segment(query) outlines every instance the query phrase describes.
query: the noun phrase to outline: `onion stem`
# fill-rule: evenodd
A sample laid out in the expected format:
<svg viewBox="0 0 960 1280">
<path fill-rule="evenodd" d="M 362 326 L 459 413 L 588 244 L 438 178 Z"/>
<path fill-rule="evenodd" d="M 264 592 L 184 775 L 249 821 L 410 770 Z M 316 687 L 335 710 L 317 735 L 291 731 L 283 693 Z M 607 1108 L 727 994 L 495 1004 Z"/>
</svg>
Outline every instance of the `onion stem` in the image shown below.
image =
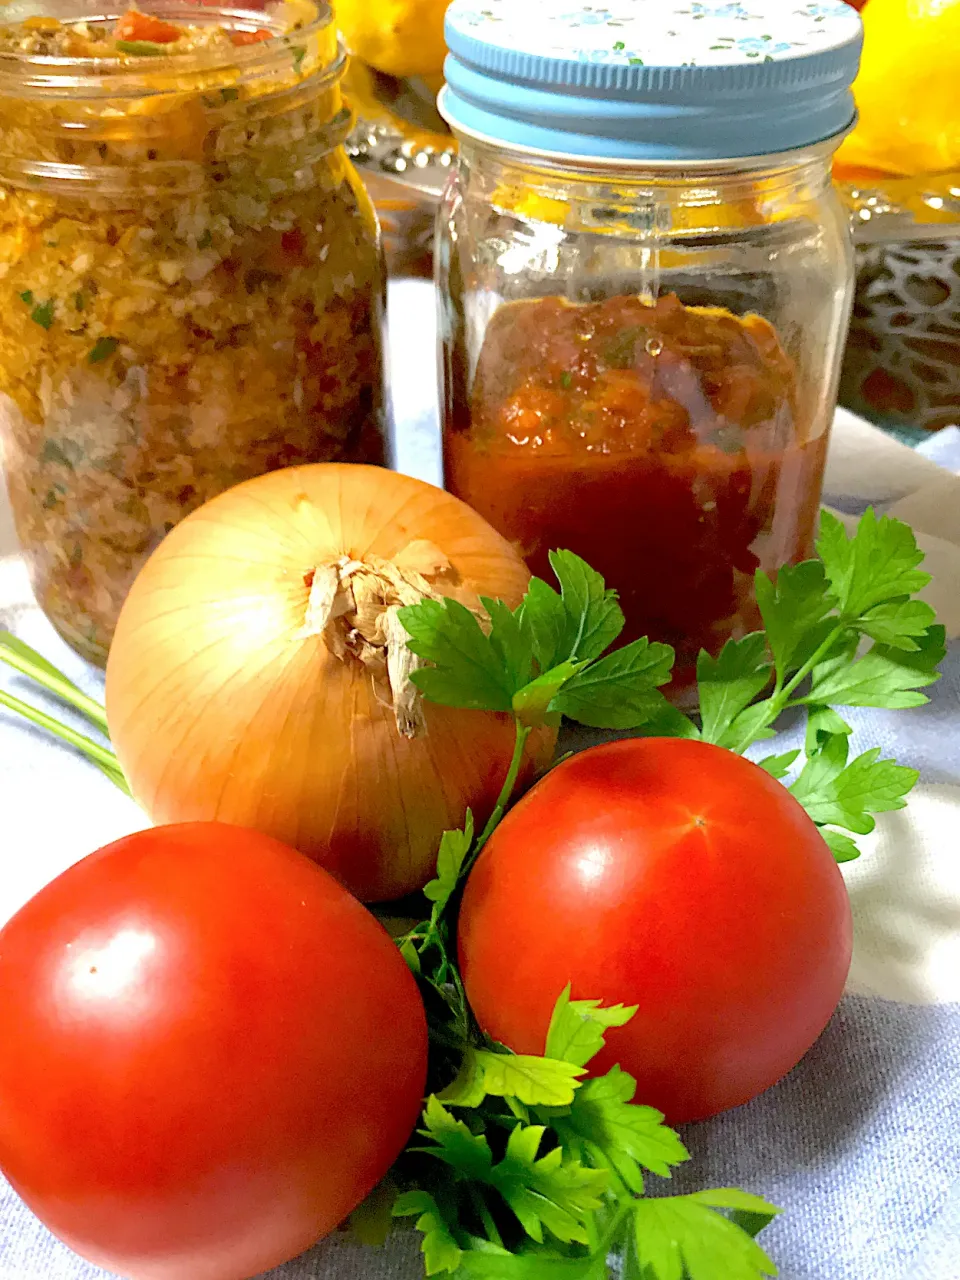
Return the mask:
<svg viewBox="0 0 960 1280">
<path fill-rule="evenodd" d="M 127 795 L 131 793 L 116 756 L 110 748 L 103 746 L 52 717 L 36 707 L 0 689 L 0 705 L 6 707 L 76 748 L 90 760 L 121 790 Z"/>
</svg>

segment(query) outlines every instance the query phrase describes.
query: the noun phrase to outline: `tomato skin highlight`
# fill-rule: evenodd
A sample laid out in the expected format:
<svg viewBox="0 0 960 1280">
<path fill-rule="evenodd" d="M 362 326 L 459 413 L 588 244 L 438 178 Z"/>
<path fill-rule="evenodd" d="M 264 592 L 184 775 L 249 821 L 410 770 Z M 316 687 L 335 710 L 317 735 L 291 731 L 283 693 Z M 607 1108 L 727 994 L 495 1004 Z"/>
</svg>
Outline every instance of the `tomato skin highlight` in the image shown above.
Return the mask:
<svg viewBox="0 0 960 1280">
<path fill-rule="evenodd" d="M 138 1280 L 243 1280 L 294 1257 L 339 1225 L 389 1169 L 415 1125 L 426 1079 L 426 1019 L 416 984 L 386 931 L 334 879 L 292 849 L 252 831 L 211 823 L 153 829 L 122 840 L 78 863 L 26 905 L 0 933 L 0 1166 L 22 1198 L 53 1232 L 89 1261 Z"/>
<path fill-rule="evenodd" d="M 589 1068 L 598 1075 L 618 1063 L 638 1080 L 637 1101 L 658 1107 L 672 1124 L 705 1118 L 754 1098 L 791 1070 L 821 1034 L 842 996 L 852 957 L 852 912 L 841 873 L 814 823 L 784 787 L 759 767 L 730 752 L 695 740 L 626 740 L 585 751 L 554 769 L 507 815 L 483 851 L 465 889 L 459 929 L 460 966 L 470 1002 L 483 1030 L 518 1053 L 542 1053 L 554 1003 L 568 982 L 574 998 L 640 1006 L 629 1025 L 609 1032 L 605 1049 Z"/>
</svg>

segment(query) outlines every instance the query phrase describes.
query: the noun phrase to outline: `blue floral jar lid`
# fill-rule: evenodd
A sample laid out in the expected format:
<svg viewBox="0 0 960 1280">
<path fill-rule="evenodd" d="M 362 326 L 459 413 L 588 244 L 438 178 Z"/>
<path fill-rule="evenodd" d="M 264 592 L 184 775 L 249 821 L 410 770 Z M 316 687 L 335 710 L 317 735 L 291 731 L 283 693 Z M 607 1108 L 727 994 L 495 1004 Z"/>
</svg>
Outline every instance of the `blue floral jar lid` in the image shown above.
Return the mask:
<svg viewBox="0 0 960 1280">
<path fill-rule="evenodd" d="M 713 0 L 616 0 L 608 5 L 575 4 L 568 0 L 454 0 L 447 14 L 448 59 L 441 111 L 456 130 L 523 150 L 616 160 L 676 162 L 715 161 L 774 154 L 810 145 L 844 133 L 856 119 L 851 87 L 859 66 L 863 29 L 857 12 L 841 0 L 751 0 L 723 3 Z"/>
</svg>

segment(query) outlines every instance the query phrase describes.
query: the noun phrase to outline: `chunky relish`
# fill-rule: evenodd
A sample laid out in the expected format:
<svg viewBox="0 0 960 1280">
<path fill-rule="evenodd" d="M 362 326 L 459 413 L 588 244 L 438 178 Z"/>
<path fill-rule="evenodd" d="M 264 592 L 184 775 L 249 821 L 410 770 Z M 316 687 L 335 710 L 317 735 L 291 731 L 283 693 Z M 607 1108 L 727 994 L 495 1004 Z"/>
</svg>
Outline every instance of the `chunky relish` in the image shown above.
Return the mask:
<svg viewBox="0 0 960 1280">
<path fill-rule="evenodd" d="M 757 623 L 753 584 L 755 571 L 806 558 L 812 550 L 825 454 L 825 437 L 807 438 L 794 367 L 771 324 L 758 315 L 736 316 L 720 308 L 686 307 L 672 294 L 652 305 L 633 295 L 578 306 L 554 297 L 502 305 L 487 328 L 469 396 L 454 406 L 444 441 L 447 485 L 517 545 L 536 574 L 549 575 L 548 550 L 567 547 L 585 558 L 618 590 L 627 620 L 624 642 L 645 635 L 669 643 L 677 650 L 677 695 L 691 682 L 699 650 L 717 651 L 729 637 L 750 631 Z"/>
<path fill-rule="evenodd" d="M 382 278 L 379 232 L 370 200 L 340 144 L 350 124 L 336 81 L 340 66 L 337 37 L 325 8 L 309 0 L 289 0 L 260 13 L 206 8 L 204 21 L 186 25 L 132 9 L 120 17 L 63 22 L 46 16 L 0 26 L 0 448 L 17 530 L 39 603 L 64 637 L 88 659 L 104 663 L 122 601 L 145 559 L 177 522 L 222 490 L 279 467 L 318 462 L 385 462 L 380 418 Z M 39 95 L 23 87 L 38 64 L 52 84 Z"/>
</svg>

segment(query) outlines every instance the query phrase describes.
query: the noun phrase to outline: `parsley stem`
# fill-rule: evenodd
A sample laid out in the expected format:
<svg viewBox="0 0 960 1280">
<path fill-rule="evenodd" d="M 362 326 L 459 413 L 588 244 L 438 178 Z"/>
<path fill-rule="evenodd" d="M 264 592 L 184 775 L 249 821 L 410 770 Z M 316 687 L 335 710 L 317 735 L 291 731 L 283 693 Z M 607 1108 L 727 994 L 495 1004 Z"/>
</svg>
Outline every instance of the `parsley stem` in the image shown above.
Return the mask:
<svg viewBox="0 0 960 1280">
<path fill-rule="evenodd" d="M 840 635 L 847 629 L 845 624 L 841 620 L 808 660 L 782 689 L 777 700 L 781 710 L 785 707 L 788 699 L 799 686 L 812 672 L 828 653 Z"/>
<path fill-rule="evenodd" d="M 827 655 L 838 639 L 847 629 L 847 624 L 840 620 L 813 654 L 789 680 L 785 682 L 782 675 L 778 675 L 774 690 L 767 702 L 768 710 L 767 724 L 773 724 L 788 706 L 799 705 L 803 700 L 790 702 L 791 696 L 816 667 Z M 731 749 L 741 755 L 757 738 L 757 726 L 751 734 L 745 736 Z"/>
<path fill-rule="evenodd" d="M 63 724 L 39 709 L 0 689 L 0 704 L 58 737 L 81 752 L 102 770 L 119 789 L 130 795 L 130 791 L 115 754 L 109 749 Z"/>
<path fill-rule="evenodd" d="M 468 871 L 503 817 L 511 799 L 516 786 L 526 746 L 533 727 L 521 724 L 518 719 L 515 723 L 515 744 L 510 766 L 493 812 L 476 843 L 468 864 L 464 869 L 464 876 Z"/>
<path fill-rule="evenodd" d="M 515 719 L 515 741 L 512 759 L 494 809 L 482 832 L 461 866 L 458 881 L 460 887 L 465 883 L 482 850 L 503 817 L 515 790 L 521 767 L 527 742 L 533 727 L 522 724 L 519 719 Z M 435 937 L 446 961 L 446 936 L 441 930 L 441 920 L 452 899 L 448 899 L 438 917 L 431 920 L 424 942 Z M 464 1007 L 469 1008 L 457 965 L 449 965 L 459 995 L 463 998 Z"/>
<path fill-rule="evenodd" d="M 0 642 L 0 659 L 19 673 L 31 679 L 56 696 L 72 706 L 83 715 L 101 732 L 106 735 L 108 731 L 105 710 L 98 702 L 87 695 L 63 675 L 47 670 L 46 666 L 33 662 L 16 650 L 8 648 Z"/>
<path fill-rule="evenodd" d="M 482 1223 L 489 1239 L 501 1248 L 505 1248 L 502 1237 L 479 1189 L 473 1183 L 468 1183 L 468 1192 L 471 1203 Z"/>
</svg>

